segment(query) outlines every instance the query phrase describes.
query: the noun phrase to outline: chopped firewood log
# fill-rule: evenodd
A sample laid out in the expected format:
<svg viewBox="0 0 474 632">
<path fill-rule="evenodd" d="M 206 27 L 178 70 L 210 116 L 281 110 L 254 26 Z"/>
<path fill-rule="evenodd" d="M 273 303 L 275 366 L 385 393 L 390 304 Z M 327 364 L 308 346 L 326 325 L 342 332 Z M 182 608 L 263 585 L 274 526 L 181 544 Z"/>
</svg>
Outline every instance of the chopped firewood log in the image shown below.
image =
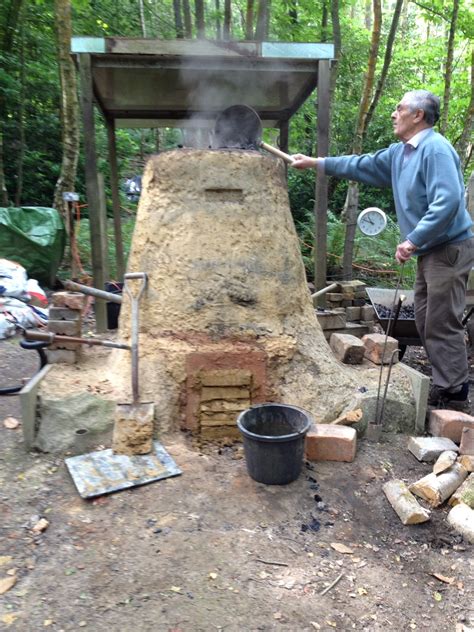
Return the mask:
<svg viewBox="0 0 474 632">
<path fill-rule="evenodd" d="M 461 455 L 458 459 L 458 463 L 459 463 L 469 472 L 474 472 L 474 456 L 470 455 Z"/>
<path fill-rule="evenodd" d="M 474 544 L 474 510 L 463 503 L 460 503 L 452 508 L 448 515 L 448 523 L 457 531 L 463 535 L 464 539 Z"/>
<path fill-rule="evenodd" d="M 412 493 L 428 502 L 432 507 L 436 507 L 440 505 L 450 497 L 462 483 L 468 475 L 467 471 L 458 463 L 456 462 L 447 470 L 439 475 L 432 472 L 418 481 L 412 484 L 409 489 Z"/>
<path fill-rule="evenodd" d="M 449 501 L 450 505 L 454 506 L 462 502 L 467 505 L 472 509 L 474 509 L 474 473 L 471 473 L 465 481 L 461 485 L 451 497 Z"/>
<path fill-rule="evenodd" d="M 363 415 L 362 411 L 359 407 L 358 409 L 354 410 L 344 413 L 330 423 L 340 425 L 351 425 L 360 421 Z"/>
<path fill-rule="evenodd" d="M 397 479 L 390 480 L 383 486 L 383 490 L 388 500 L 404 525 L 418 524 L 429 520 L 430 516 L 430 511 L 422 507 L 418 502 L 413 494 L 409 490 L 405 482 Z"/>
<path fill-rule="evenodd" d="M 449 450 L 442 453 L 438 458 L 436 462 L 433 467 L 433 472 L 438 475 L 451 467 L 457 459 L 457 452 Z"/>
</svg>

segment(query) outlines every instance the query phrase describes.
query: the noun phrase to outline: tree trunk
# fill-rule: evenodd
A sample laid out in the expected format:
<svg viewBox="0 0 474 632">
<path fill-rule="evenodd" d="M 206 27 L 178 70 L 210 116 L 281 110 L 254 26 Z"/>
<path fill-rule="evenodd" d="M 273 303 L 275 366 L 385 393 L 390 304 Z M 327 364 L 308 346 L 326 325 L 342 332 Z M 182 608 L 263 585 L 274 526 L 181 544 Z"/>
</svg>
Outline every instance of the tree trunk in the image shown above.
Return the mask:
<svg viewBox="0 0 474 632">
<path fill-rule="evenodd" d="M 21 26 L 20 47 L 20 88 L 18 110 L 19 145 L 17 163 L 17 176 L 15 198 L 15 206 L 17 207 L 21 206 L 23 183 L 23 173 L 25 150 L 25 81 L 26 83 L 24 44 L 24 31 L 23 26 Z"/>
<path fill-rule="evenodd" d="M 443 108 L 441 113 L 441 117 L 439 129 L 441 134 L 445 135 L 446 133 L 448 122 L 448 117 L 451 89 L 451 84 L 453 65 L 454 43 L 459 7 L 459 0 L 453 0 L 453 7 L 448 38 L 447 47 L 446 63 L 444 77 L 445 75 L 445 82 L 443 100 Z"/>
<path fill-rule="evenodd" d="M 328 38 L 328 7 L 327 2 L 328 1 L 324 0 L 322 7 L 321 30 L 321 36 L 320 38 L 321 42 L 327 42 Z"/>
<path fill-rule="evenodd" d="M 246 10 L 245 29 L 245 34 L 246 40 L 253 40 L 253 33 L 254 11 L 255 4 L 254 0 L 247 0 Z"/>
<path fill-rule="evenodd" d="M 175 25 L 176 39 L 182 39 L 184 36 L 183 21 L 182 17 L 181 2 L 180 0 L 173 0 L 174 21 Z"/>
<path fill-rule="evenodd" d="M 195 0 L 195 16 L 197 32 L 197 39 L 204 39 L 205 35 L 205 28 L 204 5 L 204 0 Z"/>
<path fill-rule="evenodd" d="M 365 0 L 365 7 L 364 20 L 365 28 L 369 31 L 371 30 L 372 26 L 372 15 L 371 4 L 371 0 Z"/>
<path fill-rule="evenodd" d="M 224 14 L 223 35 L 223 39 L 227 41 L 230 40 L 231 34 L 231 17 L 232 19 L 231 10 L 231 0 L 224 0 Z"/>
<path fill-rule="evenodd" d="M 455 146 L 461 160 L 461 165 L 463 172 L 467 169 L 472 153 L 472 131 L 474 119 L 474 48 L 471 52 L 471 82 L 470 101 L 466 113 L 463 125 L 463 129 L 460 137 Z"/>
<path fill-rule="evenodd" d="M 189 0 L 184 0 L 182 1 L 184 21 L 185 37 L 191 40 L 192 36 L 192 19 L 190 5 Z"/>
<path fill-rule="evenodd" d="M 221 12 L 220 9 L 220 0 L 215 0 L 216 25 L 216 38 L 217 40 L 221 40 L 223 35 L 222 32 Z"/>
<path fill-rule="evenodd" d="M 383 90 L 391 61 L 394 41 L 398 26 L 401 12 L 404 0 L 397 0 L 395 6 L 389 33 L 387 41 L 383 65 L 369 109 L 365 121 L 365 128 L 363 134 L 363 141 L 367 132 L 368 126 L 371 120 Z"/>
<path fill-rule="evenodd" d="M 23 3 L 23 0 L 10 0 L 8 7 L 4 11 L 5 19 L 4 17 L 3 29 L 0 35 L 1 39 L 0 58 L 3 58 L 3 67 L 5 72 L 9 73 L 8 62 L 8 57 L 13 49 Z M 0 89 L 0 188 L 1 204 L 8 207 L 9 201 L 9 195 L 6 185 L 4 169 L 4 148 L 3 144 L 4 128 L 7 112 L 7 105 L 4 91 Z"/>
<path fill-rule="evenodd" d="M 62 154 L 62 160 L 60 174 L 55 187 L 53 206 L 65 217 L 69 211 L 68 203 L 63 200 L 63 192 L 74 191 L 79 152 L 79 110 L 77 92 L 77 79 L 75 66 L 70 55 L 70 43 L 72 32 L 70 0 L 55 0 L 55 7 L 59 70 L 61 91 Z"/>
<path fill-rule="evenodd" d="M 358 117 L 354 141 L 351 153 L 360 154 L 362 149 L 362 145 L 370 99 L 374 83 L 376 64 L 377 60 L 381 34 L 381 0 L 373 0 L 373 24 L 368 62 L 362 96 L 359 107 Z M 358 196 L 358 184 L 350 181 L 343 211 L 343 216 L 345 220 L 346 226 L 343 261 L 343 275 L 344 279 L 352 279 L 352 267 L 354 243 L 356 227 Z"/>
<path fill-rule="evenodd" d="M 142 35 L 145 39 L 147 37 L 146 22 L 145 23 L 144 7 L 143 0 L 138 0 L 139 8 L 140 23 L 141 27 Z"/>
<path fill-rule="evenodd" d="M 269 6 L 268 7 L 269 0 L 259 0 L 258 4 L 257 19 L 257 23 L 255 31 L 255 40 L 259 41 L 263 41 L 265 39 L 267 31 L 267 26 Z"/>
</svg>

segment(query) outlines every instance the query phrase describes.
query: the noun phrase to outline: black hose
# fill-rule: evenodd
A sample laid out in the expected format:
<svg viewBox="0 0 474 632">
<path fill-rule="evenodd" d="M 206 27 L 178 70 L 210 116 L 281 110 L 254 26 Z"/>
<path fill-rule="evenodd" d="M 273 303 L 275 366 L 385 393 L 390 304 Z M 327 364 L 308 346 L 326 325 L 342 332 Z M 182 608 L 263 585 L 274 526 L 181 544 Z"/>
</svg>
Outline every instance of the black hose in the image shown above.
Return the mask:
<svg viewBox="0 0 474 632">
<path fill-rule="evenodd" d="M 40 359 L 40 366 L 37 372 L 39 372 L 47 363 L 47 357 L 45 352 L 44 347 L 48 346 L 49 342 L 37 341 L 33 341 L 23 340 L 20 342 L 20 346 L 25 349 L 34 350 L 38 352 Z M 11 387 L 0 388 L 0 396 L 11 395 L 15 394 L 22 390 L 23 385 Z"/>
</svg>

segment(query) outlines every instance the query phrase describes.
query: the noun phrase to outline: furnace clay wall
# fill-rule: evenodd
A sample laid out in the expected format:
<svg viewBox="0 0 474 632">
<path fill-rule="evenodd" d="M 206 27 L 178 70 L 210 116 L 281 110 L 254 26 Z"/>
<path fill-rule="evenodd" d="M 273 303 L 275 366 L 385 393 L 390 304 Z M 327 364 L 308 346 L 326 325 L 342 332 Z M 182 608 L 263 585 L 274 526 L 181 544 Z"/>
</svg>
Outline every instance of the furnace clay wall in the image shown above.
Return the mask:
<svg viewBox="0 0 474 632">
<path fill-rule="evenodd" d="M 237 411 L 259 401 L 278 401 L 303 407 L 311 412 L 317 421 L 331 421 L 360 394 L 360 387 L 374 390 L 379 371 L 362 371 L 344 366 L 335 359 L 317 321 L 307 286 L 298 240 L 289 207 L 284 164 L 280 161 L 254 151 L 231 150 L 174 150 L 151 158 L 147 164 L 127 271 L 142 271 L 148 273 L 149 285 L 140 309 L 140 383 L 142 401 L 155 401 L 157 423 L 162 430 L 181 427 L 193 429 L 207 424 L 219 435 L 219 423 L 230 425 Z M 126 394 L 130 392 L 130 360 L 127 353 L 113 351 L 107 372 L 115 388 Z M 120 318 L 119 338 L 126 341 L 130 338 L 130 311 L 125 296 Z M 409 385 L 395 370 L 390 392 L 409 400 Z"/>
</svg>

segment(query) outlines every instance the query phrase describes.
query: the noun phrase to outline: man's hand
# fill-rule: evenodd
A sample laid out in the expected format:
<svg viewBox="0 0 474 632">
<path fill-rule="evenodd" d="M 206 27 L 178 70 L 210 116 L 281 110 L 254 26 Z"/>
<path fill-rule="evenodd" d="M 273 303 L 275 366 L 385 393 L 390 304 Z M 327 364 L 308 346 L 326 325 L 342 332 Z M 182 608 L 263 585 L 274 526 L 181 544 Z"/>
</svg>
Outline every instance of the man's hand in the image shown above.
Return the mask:
<svg viewBox="0 0 474 632">
<path fill-rule="evenodd" d="M 405 261 L 409 260 L 416 250 L 418 248 L 408 240 L 407 240 L 398 245 L 395 255 L 396 260 L 400 263 L 404 263 Z"/>
<path fill-rule="evenodd" d="M 296 154 L 291 156 L 293 161 L 290 166 L 297 169 L 301 169 L 316 168 L 317 164 L 317 158 L 312 158 L 302 154 Z"/>
</svg>

